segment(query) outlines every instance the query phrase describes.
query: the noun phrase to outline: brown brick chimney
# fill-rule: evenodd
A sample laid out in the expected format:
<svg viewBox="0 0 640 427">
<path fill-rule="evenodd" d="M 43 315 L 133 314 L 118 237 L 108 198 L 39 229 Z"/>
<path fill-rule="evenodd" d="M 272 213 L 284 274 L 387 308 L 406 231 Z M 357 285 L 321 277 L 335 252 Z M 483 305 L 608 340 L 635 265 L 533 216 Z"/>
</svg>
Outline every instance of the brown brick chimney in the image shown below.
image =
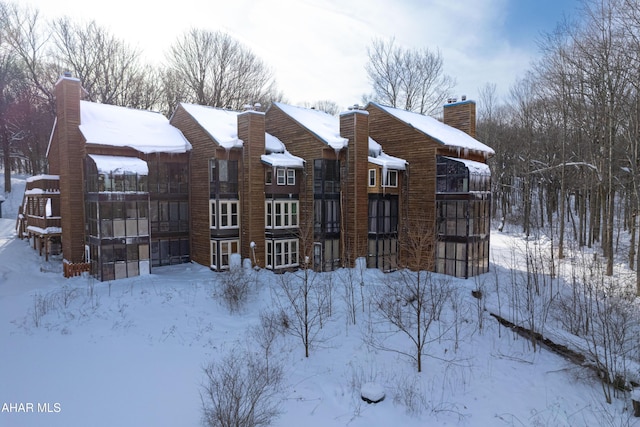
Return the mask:
<svg viewBox="0 0 640 427">
<path fill-rule="evenodd" d="M 444 105 L 443 112 L 443 117 L 444 123 L 460 130 L 470 135 L 471 137 L 476 138 L 476 105 L 475 101 L 467 100 L 463 96 L 463 100 L 458 102 L 453 100 Z"/>
<path fill-rule="evenodd" d="M 265 265 L 265 221 L 264 166 L 261 160 L 261 155 L 265 153 L 265 113 L 253 111 L 247 111 L 238 115 L 238 138 L 243 140 L 242 173 L 240 190 L 241 210 L 241 221 L 240 225 L 241 233 L 241 244 L 240 251 L 243 257 L 248 257 L 263 269 Z M 254 252 L 250 245 L 252 241 L 255 245 L 255 261 Z"/>
<path fill-rule="evenodd" d="M 85 147 L 84 139 L 79 129 L 80 121 L 80 103 L 82 88 L 79 80 L 68 76 L 62 76 L 56 85 L 55 89 L 57 116 L 57 138 L 53 142 L 49 155 L 57 158 L 52 158 L 50 162 L 50 173 L 60 175 L 60 192 L 62 236 L 62 247 L 64 259 L 72 263 L 83 262 L 84 254 L 84 232 L 85 228 L 84 213 L 84 169 Z"/>
<path fill-rule="evenodd" d="M 340 114 L 340 135 L 349 140 L 346 160 L 347 166 L 346 185 L 342 193 L 342 203 L 344 215 L 342 225 L 343 246 L 345 251 L 343 258 L 347 267 L 354 267 L 356 258 L 367 256 L 368 218 L 368 193 L 367 189 L 368 161 L 369 115 L 367 111 L 355 108 Z"/>
</svg>

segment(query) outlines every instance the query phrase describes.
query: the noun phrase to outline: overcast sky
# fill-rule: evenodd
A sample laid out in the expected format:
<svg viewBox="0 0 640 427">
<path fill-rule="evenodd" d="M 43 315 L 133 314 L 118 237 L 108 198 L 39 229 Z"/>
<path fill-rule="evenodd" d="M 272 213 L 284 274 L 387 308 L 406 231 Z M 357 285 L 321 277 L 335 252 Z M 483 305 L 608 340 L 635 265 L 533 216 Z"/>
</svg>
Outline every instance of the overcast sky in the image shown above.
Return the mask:
<svg viewBox="0 0 640 427">
<path fill-rule="evenodd" d="M 278 85 L 291 104 L 327 99 L 335 101 L 343 108 L 361 101 L 362 95 L 371 91 L 364 67 L 367 61 L 366 50 L 374 37 L 395 38 L 398 45 L 410 48 L 441 49 L 446 72 L 457 80 L 456 93 L 477 100 L 478 90 L 487 83 L 495 83 L 500 94 L 506 94 L 510 86 L 538 54 L 536 42 L 543 33 L 552 31 L 563 17 L 575 15 L 581 0 L 180 0 L 168 3 L 156 0 L 114 0 L 102 1 L 72 0 L 17 0 L 22 4 L 32 4 L 46 17 L 68 16 L 75 20 L 93 20 L 133 46 L 142 49 L 152 60 L 161 60 L 166 48 L 188 29 L 193 27 L 227 32 L 245 44 L 274 70 Z"/>
</svg>

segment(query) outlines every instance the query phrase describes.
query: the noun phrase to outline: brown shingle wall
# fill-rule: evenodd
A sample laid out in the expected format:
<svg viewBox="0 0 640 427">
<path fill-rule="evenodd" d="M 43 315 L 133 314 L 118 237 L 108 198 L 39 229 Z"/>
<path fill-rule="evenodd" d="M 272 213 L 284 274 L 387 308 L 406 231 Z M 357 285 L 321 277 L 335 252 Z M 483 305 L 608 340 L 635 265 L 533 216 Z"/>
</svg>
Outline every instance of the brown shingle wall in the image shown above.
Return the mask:
<svg viewBox="0 0 640 427">
<path fill-rule="evenodd" d="M 61 78 L 55 88 L 57 115 L 57 149 L 52 150 L 51 155 L 58 153 L 58 163 L 53 162 L 54 169 L 59 166 L 60 184 L 60 196 L 62 223 L 62 245 L 64 258 L 71 262 L 82 262 L 84 257 L 84 167 L 85 147 L 84 140 L 79 130 L 80 120 L 80 105 L 81 89 L 80 82 L 74 79 Z"/>
<path fill-rule="evenodd" d="M 261 155 L 265 153 L 265 114 L 252 111 L 248 111 L 238 116 L 238 137 L 244 142 L 240 181 L 241 217 L 241 251 L 242 257 L 254 260 L 253 253 L 250 246 L 251 242 L 255 243 L 255 261 L 260 267 L 265 268 L 264 256 L 265 250 L 265 230 L 264 167 L 261 160 Z"/>
<path fill-rule="evenodd" d="M 399 242 L 407 243 L 407 231 L 422 229 L 431 236 L 428 249 L 431 250 L 435 241 L 435 201 L 436 179 L 436 151 L 440 144 L 381 110 L 375 106 L 370 104 L 367 108 L 370 114 L 369 119 L 369 128 L 370 136 L 380 143 L 387 154 L 405 159 L 409 162 L 408 170 L 404 178 L 408 181 L 400 201 L 400 207 Z M 422 268 L 434 270 L 434 257 L 428 257 L 424 262 Z M 401 251 L 401 264 L 406 262 L 406 251 Z"/>
<path fill-rule="evenodd" d="M 458 103 L 445 104 L 443 110 L 443 120 L 445 124 L 461 130 L 476 139 L 476 105 L 474 101 L 468 100 L 469 101 L 456 102 Z"/>
<path fill-rule="evenodd" d="M 199 264 L 207 266 L 211 265 L 210 252 L 210 232 L 209 209 L 210 192 L 209 187 L 209 159 L 216 157 L 217 145 L 203 128 L 179 105 L 171 119 L 171 124 L 180 129 L 193 148 L 190 154 L 190 191 L 189 200 L 191 259 Z"/>
<path fill-rule="evenodd" d="M 347 113 L 343 113 L 340 117 L 340 135 L 349 139 L 347 158 L 347 177 L 342 180 L 347 184 L 342 193 L 342 212 L 345 214 L 341 223 L 345 250 L 344 258 L 347 266 L 352 267 L 357 257 L 363 257 L 367 255 L 368 220 L 368 153 L 369 117 L 367 111 L 354 111 Z"/>
<path fill-rule="evenodd" d="M 302 182 L 300 186 L 300 195 L 301 253 L 300 259 L 303 260 L 305 255 L 312 257 L 312 247 L 313 239 L 311 235 L 313 224 L 313 169 L 314 159 L 328 158 L 329 159 L 336 159 L 335 151 L 318 139 L 276 106 L 272 105 L 266 113 L 265 131 L 280 139 L 291 153 L 306 160 L 305 168 L 302 175 Z"/>
</svg>

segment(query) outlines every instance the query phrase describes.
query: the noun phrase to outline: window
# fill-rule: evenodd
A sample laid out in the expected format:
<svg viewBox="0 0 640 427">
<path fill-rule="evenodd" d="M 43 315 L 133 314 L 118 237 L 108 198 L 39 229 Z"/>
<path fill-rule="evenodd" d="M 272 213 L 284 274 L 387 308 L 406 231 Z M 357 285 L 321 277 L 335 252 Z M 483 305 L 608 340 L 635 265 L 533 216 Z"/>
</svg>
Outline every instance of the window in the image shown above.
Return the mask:
<svg viewBox="0 0 640 427">
<path fill-rule="evenodd" d="M 376 169 L 369 169 L 369 187 L 375 187 L 376 185 Z"/>
<path fill-rule="evenodd" d="M 298 239 L 289 239 L 285 240 L 266 241 L 266 250 L 267 268 L 275 269 L 298 266 Z"/>
<path fill-rule="evenodd" d="M 229 262 L 231 254 L 238 253 L 239 240 L 233 240 L 229 241 L 220 241 L 220 268 L 229 268 Z"/>
<path fill-rule="evenodd" d="M 273 169 L 269 168 L 265 170 L 265 184 L 272 184 Z"/>
<path fill-rule="evenodd" d="M 287 169 L 287 185 L 295 185 L 295 169 Z"/>
<path fill-rule="evenodd" d="M 340 194 L 340 162 L 337 160 L 315 159 L 314 162 L 314 194 L 318 195 L 321 194 Z"/>
<path fill-rule="evenodd" d="M 298 227 L 298 200 L 267 200 L 265 208 L 265 228 L 279 228 Z"/>
<path fill-rule="evenodd" d="M 219 241 L 211 240 L 211 268 L 218 269 L 228 269 L 231 255 L 239 252 L 239 240 L 227 240 Z"/>
<path fill-rule="evenodd" d="M 238 228 L 239 224 L 239 201 L 219 201 L 219 228 Z"/>
<path fill-rule="evenodd" d="M 216 200 L 210 200 L 210 205 L 209 203 L 210 209 L 210 228 L 215 230 L 217 222 L 216 217 Z"/>
<path fill-rule="evenodd" d="M 210 159 L 210 192 L 212 195 L 219 193 L 227 194 L 232 193 L 237 193 L 238 189 L 238 161 L 236 160 Z"/>
<path fill-rule="evenodd" d="M 285 169 L 279 168 L 277 170 L 276 168 L 277 181 L 277 185 L 285 185 Z"/>
<path fill-rule="evenodd" d="M 393 234 L 397 233 L 398 225 L 398 201 L 397 197 L 390 197 L 392 198 L 378 199 L 369 199 L 369 233 L 382 234 Z"/>
<path fill-rule="evenodd" d="M 463 162 L 441 156 L 437 156 L 437 175 L 436 177 L 437 193 L 450 193 L 469 192 L 469 171 Z"/>
<path fill-rule="evenodd" d="M 395 170 L 388 170 L 386 176 L 386 183 L 383 183 L 383 186 L 388 187 L 397 187 L 398 183 L 398 177 L 397 179 L 398 172 Z"/>
<path fill-rule="evenodd" d="M 340 232 L 340 201 L 331 199 L 329 200 L 314 200 L 314 230 L 318 233 L 336 233 Z"/>
<path fill-rule="evenodd" d="M 210 200 L 209 207 L 210 205 L 210 228 L 213 229 L 219 228 L 221 229 L 238 228 L 239 224 L 239 202 L 234 200 L 230 201 L 224 201 Z"/>
</svg>

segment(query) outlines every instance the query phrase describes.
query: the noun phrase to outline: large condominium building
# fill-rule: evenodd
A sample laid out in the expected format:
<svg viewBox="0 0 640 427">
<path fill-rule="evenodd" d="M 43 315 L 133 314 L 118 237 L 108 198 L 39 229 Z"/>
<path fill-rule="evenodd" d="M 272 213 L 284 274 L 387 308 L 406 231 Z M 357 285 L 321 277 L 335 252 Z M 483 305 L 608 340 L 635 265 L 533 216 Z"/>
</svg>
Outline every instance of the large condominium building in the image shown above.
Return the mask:
<svg viewBox="0 0 640 427">
<path fill-rule="evenodd" d="M 48 151 L 49 175 L 32 178 L 21 213 L 20 235 L 32 238 L 35 247 L 48 251 L 60 241 L 66 272 L 86 271 L 103 281 L 149 273 L 156 266 L 192 261 L 219 271 L 229 268 L 231 254 L 238 253 L 258 267 L 280 271 L 304 266 L 321 272 L 354 265 L 356 258 L 364 258 L 368 267 L 388 271 L 404 267 L 425 269 L 465 278 L 489 271 L 490 172 L 486 162 L 494 151 L 475 139 L 475 105 L 473 101 L 450 102 L 444 106 L 444 121 L 374 103 L 346 111 L 337 117 L 318 111 L 274 102 L 265 112 L 250 110 L 240 112 L 184 103 L 179 104 L 169 120 L 157 113 L 82 101 L 81 81 L 64 76 L 56 84 L 57 115 Z M 45 221 L 55 218 L 55 225 L 48 227 Z M 44 192 L 38 185 L 46 185 L 50 191 Z"/>
</svg>

